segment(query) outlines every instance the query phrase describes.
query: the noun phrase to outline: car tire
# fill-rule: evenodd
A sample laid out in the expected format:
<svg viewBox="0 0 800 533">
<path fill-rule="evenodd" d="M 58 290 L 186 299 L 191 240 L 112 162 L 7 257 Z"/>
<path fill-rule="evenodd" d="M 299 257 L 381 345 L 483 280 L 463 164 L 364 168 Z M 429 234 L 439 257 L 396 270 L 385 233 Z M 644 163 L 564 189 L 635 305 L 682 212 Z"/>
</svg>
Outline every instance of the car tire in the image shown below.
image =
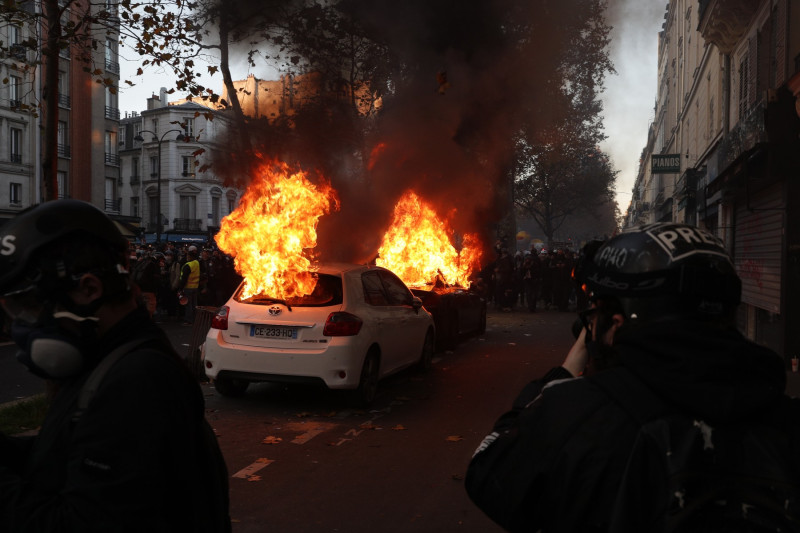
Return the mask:
<svg viewBox="0 0 800 533">
<path fill-rule="evenodd" d="M 433 331 L 429 329 L 426 334 L 420 358 L 417 366 L 420 371 L 427 371 L 431 369 L 435 350 L 435 344 Z"/>
<path fill-rule="evenodd" d="M 244 394 L 249 385 L 249 382 L 244 380 L 224 377 L 218 377 L 213 382 L 216 390 L 222 395 L 228 397 L 239 397 Z"/>
<path fill-rule="evenodd" d="M 354 393 L 354 400 L 357 406 L 362 407 L 369 407 L 373 402 L 377 394 L 379 376 L 380 362 L 377 352 L 369 352 L 365 358 L 363 363 L 358 386 Z"/>
</svg>

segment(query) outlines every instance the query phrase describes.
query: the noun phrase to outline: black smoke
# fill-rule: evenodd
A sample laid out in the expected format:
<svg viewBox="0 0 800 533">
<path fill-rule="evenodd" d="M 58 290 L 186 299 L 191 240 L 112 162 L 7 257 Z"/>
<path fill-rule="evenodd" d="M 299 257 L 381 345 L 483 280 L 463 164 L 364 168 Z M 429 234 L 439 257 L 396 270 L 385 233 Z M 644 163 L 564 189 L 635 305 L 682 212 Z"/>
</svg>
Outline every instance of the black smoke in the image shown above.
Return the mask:
<svg viewBox="0 0 800 533">
<path fill-rule="evenodd" d="M 409 188 L 434 205 L 442 216 L 452 215 L 452 228 L 460 233 L 479 233 L 488 247 L 494 243 L 494 224 L 512 209 L 509 176 L 516 134 L 522 124 L 546 124 L 550 119 L 558 63 L 578 16 L 591 0 L 523 1 L 505 0 L 342 0 L 338 5 L 374 38 L 390 47 L 398 64 L 392 93 L 383 99 L 383 108 L 365 138 L 354 139 L 356 124 L 334 108 L 310 110 L 293 133 L 304 132 L 291 147 L 281 144 L 281 137 L 272 125 L 268 136 L 253 130 L 251 137 L 260 152 L 286 156 L 323 171 L 340 195 L 341 210 L 320 220 L 318 252 L 327 259 L 363 261 L 375 253 L 399 197 Z M 376 153 L 368 163 L 355 153 L 354 146 L 361 146 L 360 154 Z M 264 8 L 274 7 L 275 0 L 264 0 Z"/>
</svg>

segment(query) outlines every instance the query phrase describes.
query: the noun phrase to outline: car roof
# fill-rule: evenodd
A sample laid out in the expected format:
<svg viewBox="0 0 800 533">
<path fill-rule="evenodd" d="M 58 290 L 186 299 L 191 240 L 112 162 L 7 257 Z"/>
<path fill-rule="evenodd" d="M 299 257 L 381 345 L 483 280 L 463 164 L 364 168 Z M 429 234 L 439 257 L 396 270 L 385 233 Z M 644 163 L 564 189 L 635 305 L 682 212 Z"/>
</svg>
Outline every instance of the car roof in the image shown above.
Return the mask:
<svg viewBox="0 0 800 533">
<path fill-rule="evenodd" d="M 364 271 L 373 269 L 376 270 L 386 270 L 382 268 L 372 265 L 341 262 L 321 262 L 312 264 L 312 270 L 325 274 L 339 274 L 356 271 Z"/>
</svg>

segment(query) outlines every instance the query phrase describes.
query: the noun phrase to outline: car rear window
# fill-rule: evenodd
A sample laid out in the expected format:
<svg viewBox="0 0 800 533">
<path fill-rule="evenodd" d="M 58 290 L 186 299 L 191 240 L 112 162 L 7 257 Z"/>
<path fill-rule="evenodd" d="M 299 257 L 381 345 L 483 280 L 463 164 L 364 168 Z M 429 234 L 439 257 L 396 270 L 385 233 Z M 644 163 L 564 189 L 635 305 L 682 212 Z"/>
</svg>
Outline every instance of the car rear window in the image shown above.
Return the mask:
<svg viewBox="0 0 800 533">
<path fill-rule="evenodd" d="M 235 297 L 236 301 L 243 303 L 259 305 L 269 305 L 275 303 L 284 303 L 291 306 L 302 307 L 318 307 L 340 305 L 343 301 L 342 281 L 340 277 L 328 274 L 311 273 L 313 277 L 317 278 L 317 282 L 314 290 L 311 294 L 305 296 L 290 298 L 284 302 L 280 299 L 265 295 L 256 295 L 247 299 L 240 298 L 242 288 L 239 289 Z"/>
</svg>

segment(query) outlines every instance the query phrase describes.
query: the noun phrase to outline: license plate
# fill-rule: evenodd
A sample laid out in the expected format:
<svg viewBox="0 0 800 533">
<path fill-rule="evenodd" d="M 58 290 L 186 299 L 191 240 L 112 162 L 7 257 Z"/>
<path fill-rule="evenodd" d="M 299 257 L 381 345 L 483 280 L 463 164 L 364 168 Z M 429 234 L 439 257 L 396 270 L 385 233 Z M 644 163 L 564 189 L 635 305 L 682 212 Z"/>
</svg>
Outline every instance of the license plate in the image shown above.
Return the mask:
<svg viewBox="0 0 800 533">
<path fill-rule="evenodd" d="M 283 339 L 297 339 L 297 328 L 277 326 L 271 326 L 251 325 L 250 332 L 250 336 L 262 338 Z"/>
</svg>

